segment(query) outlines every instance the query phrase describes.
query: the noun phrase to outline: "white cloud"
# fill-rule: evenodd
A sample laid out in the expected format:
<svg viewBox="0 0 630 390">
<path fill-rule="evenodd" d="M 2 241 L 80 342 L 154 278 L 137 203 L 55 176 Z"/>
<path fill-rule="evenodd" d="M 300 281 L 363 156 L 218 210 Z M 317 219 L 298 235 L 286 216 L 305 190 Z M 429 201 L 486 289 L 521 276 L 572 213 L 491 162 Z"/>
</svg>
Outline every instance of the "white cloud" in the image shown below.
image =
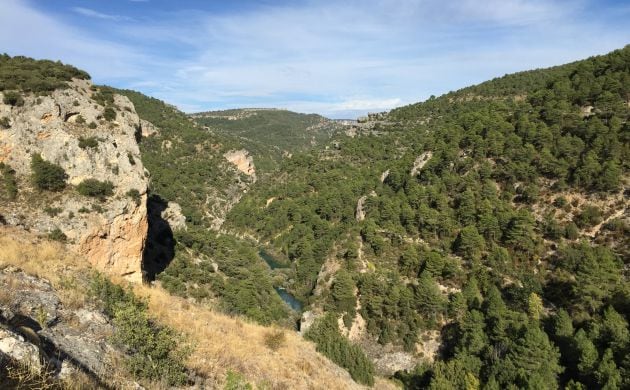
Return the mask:
<svg viewBox="0 0 630 390">
<path fill-rule="evenodd" d="M 509 72 L 562 63 L 621 47 L 630 40 L 629 30 L 621 31 L 604 23 L 578 17 L 584 4 L 577 2 L 531 0 L 445 1 L 431 0 L 350 0 L 334 2 L 313 1 L 298 4 L 250 6 L 247 11 L 215 13 L 185 10 L 155 17 L 143 14 L 132 23 L 120 23 L 122 16 L 82 8 L 74 9 L 76 15 L 96 18 L 116 26 L 105 35 L 94 35 L 84 29 L 67 22 L 39 11 L 18 0 L 6 0 L 0 17 L 0 46 L 10 53 L 64 60 L 87 70 L 100 82 L 106 80 L 122 87 L 137 88 L 189 111 L 242 106 L 277 106 L 305 112 L 318 112 L 337 117 L 368 111 L 379 111 L 420 100 Z"/>
<path fill-rule="evenodd" d="M 114 21 L 128 21 L 133 20 L 126 16 L 120 15 L 108 14 L 99 12 L 92 9 L 81 7 L 75 7 L 71 9 L 80 15 L 100 19 Z"/>
<path fill-rule="evenodd" d="M 74 65 L 88 71 L 93 77 L 100 81 L 107 80 L 142 78 L 147 76 L 143 64 L 147 62 L 147 58 L 138 51 L 124 44 L 90 36 L 86 31 L 68 26 L 52 17 L 29 6 L 25 2 L 18 0 L 3 0 L 3 9 L 0 13 L 0 46 L 2 50 L 14 55 L 25 55 L 38 58 L 44 58 L 63 61 Z"/>
</svg>

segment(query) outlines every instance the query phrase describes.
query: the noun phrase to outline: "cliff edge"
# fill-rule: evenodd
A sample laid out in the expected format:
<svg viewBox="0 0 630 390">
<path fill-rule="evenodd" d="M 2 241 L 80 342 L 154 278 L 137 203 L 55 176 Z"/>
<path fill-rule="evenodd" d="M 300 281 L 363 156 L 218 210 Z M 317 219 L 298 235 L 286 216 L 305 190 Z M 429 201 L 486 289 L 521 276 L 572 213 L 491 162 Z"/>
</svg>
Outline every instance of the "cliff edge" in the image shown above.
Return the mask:
<svg viewBox="0 0 630 390">
<path fill-rule="evenodd" d="M 142 132 L 142 125 L 133 105 L 126 97 L 112 93 L 110 89 L 95 87 L 88 81 L 74 78 L 65 89 L 58 88 L 43 96 L 22 92 L 17 100 L 6 91 L 0 94 L 0 158 L 4 187 L 15 186 L 12 194 L 5 189 L 5 199 L 0 204 L 0 222 L 67 242 L 78 252 L 84 255 L 95 268 L 112 275 L 121 276 L 132 282 L 142 282 L 142 255 L 148 228 L 146 203 L 147 199 L 148 173 L 143 167 L 137 142 Z M 56 175 L 61 177 L 62 185 L 46 187 L 46 176 L 42 187 L 42 175 Z M 41 170 L 38 184 L 35 169 Z"/>
</svg>

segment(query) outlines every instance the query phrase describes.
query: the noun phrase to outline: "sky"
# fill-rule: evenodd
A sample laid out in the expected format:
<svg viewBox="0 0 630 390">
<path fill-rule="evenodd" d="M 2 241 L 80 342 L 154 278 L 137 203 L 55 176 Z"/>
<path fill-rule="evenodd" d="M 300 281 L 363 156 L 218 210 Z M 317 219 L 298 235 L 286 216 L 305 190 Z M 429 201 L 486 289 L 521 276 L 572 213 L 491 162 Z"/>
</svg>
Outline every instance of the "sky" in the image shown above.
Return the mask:
<svg viewBox="0 0 630 390">
<path fill-rule="evenodd" d="M 416 102 L 508 73 L 561 64 L 614 50 L 630 44 L 630 0 L 309 0 L 282 1 L 210 0 L 0 0 L 0 53 L 58 60 L 74 65 L 90 73 L 95 83 L 137 90 L 175 105 L 186 112 L 194 112 L 243 107 L 274 107 L 309 113 L 317 113 L 333 118 L 351 118 Z"/>
</svg>

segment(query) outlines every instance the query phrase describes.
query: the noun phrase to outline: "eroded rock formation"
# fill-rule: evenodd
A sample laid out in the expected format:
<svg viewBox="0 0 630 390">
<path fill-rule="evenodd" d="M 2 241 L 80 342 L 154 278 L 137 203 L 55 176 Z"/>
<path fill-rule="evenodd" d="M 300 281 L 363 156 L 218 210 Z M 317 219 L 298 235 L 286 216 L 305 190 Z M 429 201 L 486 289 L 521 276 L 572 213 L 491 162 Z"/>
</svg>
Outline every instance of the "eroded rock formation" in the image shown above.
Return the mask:
<svg viewBox="0 0 630 390">
<path fill-rule="evenodd" d="M 143 167 L 136 138 L 141 126 L 133 105 L 126 97 L 115 95 L 112 107 L 117 114 L 114 120 L 104 118 L 105 108 L 93 99 L 94 93 L 88 80 L 74 80 L 67 89 L 57 90 L 48 96 L 35 96 L 24 93 L 24 106 L 16 107 L 0 103 L 0 118 L 7 117 L 11 127 L 0 129 L 0 160 L 15 170 L 18 183 L 18 196 L 14 201 L 0 203 L 0 214 L 8 224 L 44 234 L 59 229 L 78 252 L 84 254 L 97 269 L 136 282 L 142 281 L 142 255 L 148 228 L 146 206 L 148 174 Z M 62 167 L 67 175 L 67 188 L 59 192 L 40 191 L 31 184 L 31 160 L 33 154 L 39 154 L 46 161 Z M 82 196 L 73 188 L 87 178 L 114 184 L 113 195 L 103 198 Z"/>
</svg>

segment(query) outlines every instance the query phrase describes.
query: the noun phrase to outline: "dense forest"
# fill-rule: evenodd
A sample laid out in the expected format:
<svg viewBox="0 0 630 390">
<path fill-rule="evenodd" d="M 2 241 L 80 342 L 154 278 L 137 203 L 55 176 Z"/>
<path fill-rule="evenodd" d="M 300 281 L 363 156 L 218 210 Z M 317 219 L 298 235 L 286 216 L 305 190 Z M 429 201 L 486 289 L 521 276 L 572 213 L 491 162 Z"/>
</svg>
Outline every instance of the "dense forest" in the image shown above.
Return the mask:
<svg viewBox="0 0 630 390">
<path fill-rule="evenodd" d="M 415 351 L 422 331 L 439 330 L 441 345 L 433 364 L 420 364 L 414 371 L 395 375 L 409 388 L 630 388 L 630 364 L 630 284 L 628 280 L 628 173 L 630 164 L 630 46 L 605 55 L 557 67 L 514 74 L 394 110 L 356 138 L 338 136 L 332 148 L 294 155 L 283 163 L 275 181 L 254 187 L 231 211 L 227 223 L 231 230 L 247 232 L 267 242 L 293 264 L 291 291 L 307 303 L 343 318 L 348 329 L 359 314 L 367 323 L 368 336 L 382 344 L 395 344 L 408 351 Z M 340 268 L 330 280 L 323 280 L 321 271 L 333 262 Z M 362 211 L 360 218 L 356 202 L 362 197 Z"/>
</svg>

